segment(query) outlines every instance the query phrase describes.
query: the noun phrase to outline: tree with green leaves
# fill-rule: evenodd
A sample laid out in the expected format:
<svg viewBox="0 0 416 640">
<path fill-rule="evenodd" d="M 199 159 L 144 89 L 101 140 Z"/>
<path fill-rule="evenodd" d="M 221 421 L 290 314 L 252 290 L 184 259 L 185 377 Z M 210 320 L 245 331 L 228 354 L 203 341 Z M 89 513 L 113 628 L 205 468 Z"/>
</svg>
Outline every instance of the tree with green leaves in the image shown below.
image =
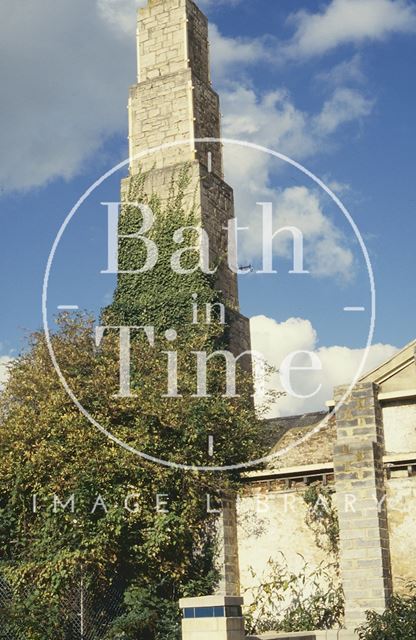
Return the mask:
<svg viewBox="0 0 416 640">
<path fill-rule="evenodd" d="M 213 591 L 218 577 L 215 567 L 216 515 L 207 510 L 207 494 L 213 502 L 238 483 L 238 474 L 207 473 L 156 464 L 125 450 L 92 425 L 74 404 L 57 377 L 43 332 L 33 333 L 26 349 L 14 362 L 0 400 L 0 580 L 7 594 L 0 604 L 1 623 L 27 640 L 62 640 L 71 637 L 70 626 L 82 619 L 85 639 L 98 637 L 158 640 L 172 640 L 179 631 L 177 600 L 183 595 L 202 595 Z M 159 263 L 151 273 L 120 275 L 113 303 L 103 311 L 99 324 L 86 314 L 61 315 L 50 341 L 62 373 L 79 402 L 104 429 L 131 448 L 158 459 L 192 467 L 234 465 L 257 456 L 258 422 L 254 414 L 251 376 L 238 367 L 237 397 L 225 397 L 225 366 L 217 357 L 209 365 L 207 397 L 195 397 L 196 364 L 191 352 L 211 352 L 227 346 L 227 328 L 219 323 L 192 325 L 189 316 L 191 294 L 196 292 L 201 302 L 220 302 L 211 277 L 196 269 L 186 278 L 168 269 L 168 261 L 174 247 L 173 230 L 194 223 L 196 210 L 187 210 L 184 194 L 188 184 L 186 170 L 178 177 L 165 204 L 155 196 L 146 201 L 141 176 L 131 181 L 127 200 L 149 204 L 157 220 L 151 234 L 159 249 Z M 94 339 L 96 326 L 154 326 L 155 344 L 150 344 L 143 331 L 135 331 L 130 345 L 131 395 L 124 397 L 118 393 L 120 361 L 119 334 L 108 329 L 100 342 Z M 165 337 L 165 329 L 177 329 L 178 396 L 167 397 L 167 350 L 172 349 Z M 124 237 L 120 244 L 120 267 L 141 263 L 143 247 Z M 120 230 L 126 235 L 140 228 L 140 208 L 126 204 L 121 211 Z M 212 459 L 207 456 L 207 435 L 214 436 L 215 447 Z"/>
</svg>

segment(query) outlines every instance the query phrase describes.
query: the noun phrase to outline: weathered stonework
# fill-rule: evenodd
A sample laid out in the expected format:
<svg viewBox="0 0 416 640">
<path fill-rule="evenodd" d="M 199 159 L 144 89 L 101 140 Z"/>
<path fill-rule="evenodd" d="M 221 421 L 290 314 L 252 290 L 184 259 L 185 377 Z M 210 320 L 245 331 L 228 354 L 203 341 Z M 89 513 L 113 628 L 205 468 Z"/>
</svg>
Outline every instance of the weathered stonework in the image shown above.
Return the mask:
<svg viewBox="0 0 416 640">
<path fill-rule="evenodd" d="M 222 146 L 220 142 L 197 142 L 202 138 L 220 139 L 221 135 L 219 99 L 210 82 L 209 65 L 208 21 L 192 0 L 149 0 L 148 5 L 139 11 L 137 31 L 138 51 L 138 83 L 130 89 L 128 106 L 129 130 L 130 176 L 122 181 L 122 199 L 128 194 L 130 179 L 140 173 L 143 177 L 145 195 L 156 194 L 163 201 L 169 197 L 172 184 L 185 165 L 189 170 L 190 182 L 185 194 L 185 206 L 196 213 L 197 223 L 208 233 L 210 250 L 210 268 L 216 268 L 216 289 L 221 291 L 226 309 L 227 336 L 229 348 L 236 356 L 250 349 L 249 322 L 239 312 L 237 277 L 228 267 L 227 222 L 234 217 L 234 201 L 232 188 L 223 180 Z M 239 574 L 236 511 L 235 500 L 224 500 L 223 515 L 219 522 L 220 545 L 219 567 L 223 576 L 219 590 L 222 595 L 235 596 L 239 595 Z M 250 370 L 251 361 L 245 357 L 241 364 Z"/>
<path fill-rule="evenodd" d="M 218 567 L 221 574 L 221 580 L 218 586 L 217 593 L 224 595 L 240 595 L 240 578 L 238 548 L 237 517 L 236 497 L 231 495 L 222 499 L 222 515 L 218 522 L 218 534 L 219 556 Z"/>
<path fill-rule="evenodd" d="M 219 100 L 217 93 L 211 87 L 209 73 L 208 21 L 192 0 L 151 0 L 146 8 L 139 10 L 138 29 L 138 83 L 130 89 L 128 109 L 129 121 L 130 176 L 144 173 L 145 190 L 148 194 L 155 193 L 163 200 L 168 197 L 172 181 L 186 163 L 192 178 L 184 201 L 199 214 L 201 225 L 208 235 L 210 242 L 210 265 L 217 268 L 216 286 L 223 294 L 226 305 L 238 315 L 237 275 L 228 268 L 227 221 L 234 216 L 233 190 L 223 181 L 222 145 L 218 142 L 196 142 L 201 138 L 219 139 L 221 135 Z M 240 354 L 240 339 L 245 348 L 250 344 L 248 322 L 239 317 L 239 337 L 232 328 L 232 351 Z M 122 191 L 126 192 L 130 177 L 123 181 Z"/>
<path fill-rule="evenodd" d="M 352 638 L 356 627 L 363 621 L 366 609 L 384 610 L 392 591 L 391 563 L 398 587 L 400 577 L 415 578 L 413 566 L 407 562 L 414 546 L 408 542 L 414 527 L 413 507 L 416 502 L 416 382 L 413 342 L 388 362 L 369 373 L 355 389 L 332 421 L 304 444 L 261 472 L 265 478 L 251 476 L 252 488 L 243 495 L 239 508 L 238 529 L 243 587 L 254 586 L 247 566 L 255 564 L 259 575 L 270 557 L 279 558 L 280 551 L 284 551 L 295 572 L 298 551 L 317 566 L 323 558 L 305 524 L 305 506 L 301 495 L 311 481 L 332 482 L 334 473 L 341 532 L 341 568 L 346 601 L 346 630 L 282 635 L 275 637 L 334 638 Z M 201 225 L 210 237 L 210 265 L 218 267 L 216 285 L 226 300 L 230 348 L 236 355 L 251 348 L 248 321 L 239 312 L 237 277 L 227 267 L 227 237 L 224 228 L 234 215 L 233 191 L 223 180 L 222 146 L 218 142 L 197 143 L 198 138 L 220 139 L 221 135 L 219 99 L 209 80 L 208 21 L 192 0 L 149 0 L 148 5 L 138 13 L 138 83 L 129 90 L 129 124 L 130 176 L 143 172 L 145 192 L 157 193 L 162 200 L 167 199 L 173 179 L 186 164 L 189 168 L 191 179 L 185 198 L 187 206 L 195 208 Z M 219 563 L 223 576 L 219 592 L 231 596 L 239 594 L 239 568 L 236 509 L 233 500 L 224 502 L 224 513 L 219 525 L 221 551 Z M 214 621 L 211 627 L 191 628 L 194 623 L 186 622 L 187 633 L 198 633 L 198 640 L 243 632 L 240 623 L 233 629 Z M 299 433 L 290 426 L 276 448 L 284 447 L 315 426 L 314 418 L 308 425 L 299 424 Z M 393 470 L 386 481 L 383 466 L 384 454 L 393 454 Z M 269 512 L 256 512 L 257 498 L 269 498 Z M 379 390 L 389 397 L 383 399 L 384 425 L 379 399 Z M 346 389 L 338 388 L 334 400 L 339 401 Z M 130 177 L 123 181 L 122 194 L 128 191 Z M 331 451 L 335 429 L 337 438 L 332 461 Z M 286 501 L 293 502 L 294 510 L 285 511 Z M 392 510 L 393 500 L 401 506 L 399 510 Z M 161 150 L 148 154 L 149 150 L 162 146 Z"/>
<path fill-rule="evenodd" d="M 268 562 L 270 558 L 279 563 L 286 563 L 294 574 L 301 574 L 305 563 L 312 568 L 328 561 L 328 553 L 317 547 L 314 534 L 305 522 L 308 509 L 303 496 L 306 487 L 300 483 L 290 488 L 286 486 L 285 480 L 260 481 L 254 477 L 246 485 L 238 503 L 238 532 L 241 581 L 246 605 L 252 604 L 256 592 L 263 580 L 269 581 L 270 569 Z M 312 595 L 313 585 L 307 584 L 303 588 L 304 598 Z"/>
<path fill-rule="evenodd" d="M 381 613 L 386 607 L 392 594 L 392 583 L 383 460 L 384 440 L 381 409 L 377 396 L 377 387 L 372 383 L 363 383 L 356 386 L 336 414 L 337 442 L 334 447 L 334 465 L 340 529 L 342 579 L 346 604 L 345 621 L 347 629 L 354 629 L 365 620 L 365 611 L 371 609 Z M 347 391 L 347 387 L 338 387 L 335 393 L 335 402 L 339 401 Z"/>
<path fill-rule="evenodd" d="M 388 513 L 389 533 L 394 590 L 399 593 L 406 591 L 407 583 L 415 580 L 415 564 L 413 560 L 416 556 L 415 518 L 416 510 L 416 475 L 409 476 L 407 471 L 403 471 L 387 481 L 387 491 Z"/>
<path fill-rule="evenodd" d="M 251 591 L 267 568 L 267 559 L 280 560 L 282 551 L 292 572 L 296 573 L 299 568 L 298 551 L 314 569 L 329 559 L 319 549 L 305 522 L 305 507 L 303 496 L 309 485 L 319 482 L 333 486 L 335 465 L 337 498 L 340 515 L 342 578 L 345 582 L 348 630 L 299 634 L 277 634 L 269 640 L 297 637 L 335 638 L 358 637 L 353 630 L 364 617 L 364 610 L 373 608 L 382 611 L 390 596 L 392 579 L 395 592 L 402 593 L 408 591 L 408 584 L 416 579 L 416 568 L 413 559 L 416 554 L 415 528 L 416 498 L 416 381 L 415 340 L 373 371 L 365 375 L 347 402 L 319 433 L 314 433 L 315 426 L 325 417 L 325 412 L 278 418 L 266 421 L 264 425 L 264 444 L 273 452 L 291 445 L 309 433 L 311 437 L 262 470 L 247 472 L 245 489 L 239 502 L 239 551 L 242 589 L 249 604 Z M 336 393 L 336 402 L 340 400 L 348 388 L 339 388 Z M 254 568 L 256 577 L 252 576 L 249 566 Z M 376 508 L 377 500 L 381 506 L 380 514 Z"/>
<path fill-rule="evenodd" d="M 219 143 L 196 143 L 195 139 L 208 137 L 219 139 L 221 135 L 219 101 L 218 94 L 211 88 L 209 67 L 208 21 L 192 0 L 151 0 L 146 8 L 139 11 L 138 30 L 138 84 L 131 88 L 129 102 L 129 131 L 131 166 L 132 174 L 137 171 L 140 163 L 143 170 L 171 166 L 180 162 L 191 162 L 196 159 L 206 168 L 211 164 L 212 171 L 219 177 L 223 177 L 222 149 Z M 135 159 L 136 155 L 155 147 L 187 139 L 187 143 L 141 159 Z M 211 161 L 207 159 L 211 151 Z"/>
</svg>

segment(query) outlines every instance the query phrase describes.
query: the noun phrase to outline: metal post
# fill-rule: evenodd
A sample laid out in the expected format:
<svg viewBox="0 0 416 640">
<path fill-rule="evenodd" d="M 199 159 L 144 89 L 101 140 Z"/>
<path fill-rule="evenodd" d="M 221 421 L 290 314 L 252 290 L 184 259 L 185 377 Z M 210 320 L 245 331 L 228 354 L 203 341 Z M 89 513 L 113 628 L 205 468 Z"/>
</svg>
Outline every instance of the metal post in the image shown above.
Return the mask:
<svg viewBox="0 0 416 640">
<path fill-rule="evenodd" d="M 81 573 L 80 592 L 80 634 L 81 640 L 84 640 L 84 586 L 83 573 Z"/>
</svg>

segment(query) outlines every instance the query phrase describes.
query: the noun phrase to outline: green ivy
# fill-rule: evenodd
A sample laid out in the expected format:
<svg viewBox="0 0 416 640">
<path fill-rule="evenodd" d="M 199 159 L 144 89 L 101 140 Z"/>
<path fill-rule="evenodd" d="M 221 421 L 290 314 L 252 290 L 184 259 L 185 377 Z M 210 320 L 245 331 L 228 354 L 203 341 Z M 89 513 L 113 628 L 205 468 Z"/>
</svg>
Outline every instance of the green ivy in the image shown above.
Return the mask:
<svg viewBox="0 0 416 640">
<path fill-rule="evenodd" d="M 140 230 L 143 220 L 143 216 L 139 208 L 132 203 L 140 203 L 148 206 L 153 213 L 154 224 L 151 230 L 146 236 L 154 242 L 158 249 L 158 261 L 151 271 L 134 274 L 120 274 L 113 302 L 104 312 L 104 318 L 111 322 L 119 322 L 124 325 L 151 325 L 162 331 L 172 328 L 179 328 L 189 335 L 189 330 L 196 331 L 196 325 L 191 326 L 193 294 L 197 295 L 198 302 L 203 309 L 206 303 L 223 302 L 222 296 L 215 288 L 215 274 L 204 274 L 199 268 L 189 274 L 177 274 L 171 267 L 171 256 L 182 247 L 174 242 L 173 235 L 178 229 L 200 225 L 198 207 L 187 195 L 191 185 L 190 168 L 186 165 L 173 177 L 168 199 L 164 202 L 155 194 L 146 197 L 144 190 L 144 177 L 140 174 L 130 178 L 128 191 L 125 197 L 120 216 L 120 234 L 129 235 L 136 233 Z M 143 242 L 133 238 L 122 238 L 119 245 L 119 263 L 120 271 L 130 271 L 143 268 L 146 260 L 147 250 Z M 198 267 L 199 251 L 187 252 L 182 256 L 181 265 L 190 270 Z M 197 233 L 189 229 L 185 234 L 184 246 L 197 246 Z M 218 338 L 223 332 L 223 328 L 217 325 L 215 330 Z M 207 326 L 203 325 L 202 329 L 207 332 Z"/>
<path fill-rule="evenodd" d="M 338 514 L 333 499 L 335 492 L 334 488 L 325 486 L 321 483 L 310 485 L 304 493 L 303 498 L 308 508 L 306 519 L 306 523 L 314 534 L 317 547 L 331 554 L 339 568 L 340 536 Z"/>
</svg>

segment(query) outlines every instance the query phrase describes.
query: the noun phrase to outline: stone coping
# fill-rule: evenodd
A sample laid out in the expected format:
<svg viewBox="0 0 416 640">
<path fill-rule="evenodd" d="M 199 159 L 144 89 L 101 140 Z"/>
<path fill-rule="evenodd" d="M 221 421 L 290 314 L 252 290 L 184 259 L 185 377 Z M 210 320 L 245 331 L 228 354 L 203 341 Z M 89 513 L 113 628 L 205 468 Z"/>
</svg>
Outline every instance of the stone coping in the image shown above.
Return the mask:
<svg viewBox="0 0 416 640">
<path fill-rule="evenodd" d="M 280 633 L 268 632 L 264 634 L 257 636 L 249 636 L 246 640 L 288 640 L 292 639 L 303 640 L 321 640 L 321 638 L 326 640 L 327 636 L 325 631 L 323 632 L 286 632 Z"/>
<path fill-rule="evenodd" d="M 279 633 L 269 632 L 256 636 L 248 636 L 245 640 L 323 640 L 358 640 L 358 635 L 353 631 L 343 629 L 338 630 L 318 631 L 306 632 L 308 631 L 299 632 L 287 632 Z"/>
<path fill-rule="evenodd" d="M 186 608 L 203 607 L 228 606 L 242 606 L 244 601 L 242 597 L 233 596 L 215 595 L 210 596 L 196 597 L 189 597 L 180 599 L 179 603 L 179 607 L 182 609 Z"/>
</svg>

